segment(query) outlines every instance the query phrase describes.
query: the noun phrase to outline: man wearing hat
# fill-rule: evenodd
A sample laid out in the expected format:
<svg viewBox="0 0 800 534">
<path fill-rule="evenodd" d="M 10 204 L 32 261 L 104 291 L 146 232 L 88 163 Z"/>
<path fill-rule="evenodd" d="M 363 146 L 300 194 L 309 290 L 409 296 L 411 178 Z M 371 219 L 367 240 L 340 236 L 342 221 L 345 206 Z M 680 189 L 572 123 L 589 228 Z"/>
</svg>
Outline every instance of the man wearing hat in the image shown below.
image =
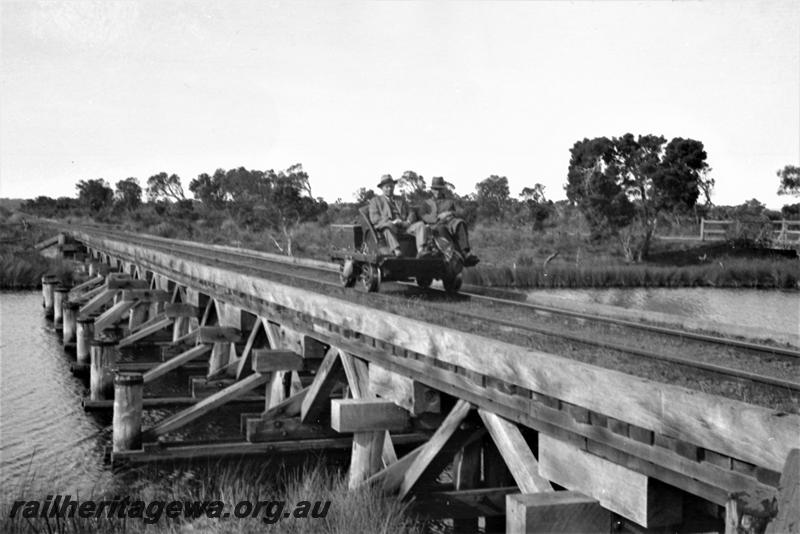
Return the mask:
<svg viewBox="0 0 800 534">
<path fill-rule="evenodd" d="M 417 258 L 430 255 L 426 245 L 427 241 L 427 227 L 424 222 L 416 220 L 416 212 L 409 210 L 405 202 L 400 198 L 394 196 L 394 189 L 396 182 L 391 175 L 387 174 L 382 176 L 378 186 L 382 193 L 372 198 L 369 203 L 369 217 L 376 229 L 383 232 L 388 246 L 392 249 L 396 257 L 402 254 L 396 235 L 403 233 L 415 236 L 418 252 Z"/>
<path fill-rule="evenodd" d="M 479 260 L 475 255 L 471 254 L 466 223 L 461 217 L 463 212 L 453 199 L 446 196 L 446 185 L 443 177 L 432 177 L 430 188 L 434 194 L 434 198 L 426 200 L 426 212 L 422 219 L 431 226 L 435 235 L 440 235 L 448 238 L 463 255 L 465 266 L 474 266 Z"/>
</svg>

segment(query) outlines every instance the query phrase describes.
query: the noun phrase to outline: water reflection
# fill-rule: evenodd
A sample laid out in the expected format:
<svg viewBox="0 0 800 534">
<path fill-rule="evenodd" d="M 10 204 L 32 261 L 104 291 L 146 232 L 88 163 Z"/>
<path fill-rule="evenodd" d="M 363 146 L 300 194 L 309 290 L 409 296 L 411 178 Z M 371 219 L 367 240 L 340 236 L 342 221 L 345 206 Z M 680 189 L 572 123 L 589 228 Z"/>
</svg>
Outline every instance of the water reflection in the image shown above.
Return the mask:
<svg viewBox="0 0 800 534">
<path fill-rule="evenodd" d="M 105 448 L 111 437 L 111 411 L 87 413 L 82 409 L 80 400 L 86 393 L 87 384 L 71 374 L 69 366 L 74 356 L 66 353 L 50 322 L 44 318 L 41 308 L 41 294 L 37 292 L 3 292 L 0 296 L 0 481 L 3 501 L 20 495 L 24 489 L 76 494 L 86 494 L 107 489 L 120 481 L 104 463 Z M 177 441 L 220 438 L 239 435 L 239 409 L 224 407 L 169 435 L 169 439 Z M 188 396 L 190 375 L 178 372 L 148 385 L 146 396 Z M 174 413 L 178 408 L 143 411 L 143 426 L 148 427 Z M 158 353 L 136 353 L 136 361 L 158 359 Z M 133 360 L 133 354 L 124 351 L 120 360 Z"/>
<path fill-rule="evenodd" d="M 773 291 L 742 289 L 689 288 L 641 288 L 629 289 L 611 288 L 607 289 L 570 289 L 538 290 L 527 292 L 530 298 L 538 295 L 558 297 L 585 303 L 594 303 L 638 310 L 652 311 L 686 317 L 698 318 L 721 323 L 762 328 L 774 331 L 797 334 L 800 327 L 800 293 L 793 291 Z"/>
<path fill-rule="evenodd" d="M 109 481 L 111 475 L 103 469 L 103 447 L 106 422 L 101 419 L 89 416 L 82 409 L 79 401 L 85 386 L 73 377 L 69 370 L 70 360 L 63 351 L 60 340 L 41 312 L 41 294 L 34 292 L 3 292 L 0 296 L 0 476 L 5 497 L 22 485 L 86 492 Z"/>
</svg>

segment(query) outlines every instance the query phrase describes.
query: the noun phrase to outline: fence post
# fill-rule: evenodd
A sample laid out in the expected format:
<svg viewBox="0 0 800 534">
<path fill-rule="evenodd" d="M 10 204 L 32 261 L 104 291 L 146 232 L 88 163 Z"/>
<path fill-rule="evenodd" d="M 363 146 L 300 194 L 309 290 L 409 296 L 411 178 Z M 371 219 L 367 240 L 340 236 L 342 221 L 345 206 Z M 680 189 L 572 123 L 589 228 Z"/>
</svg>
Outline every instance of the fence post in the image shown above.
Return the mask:
<svg viewBox="0 0 800 534">
<path fill-rule="evenodd" d="M 700 235 L 701 241 L 704 241 L 704 232 L 705 222 L 705 218 L 701 218 L 700 231 Z"/>
</svg>

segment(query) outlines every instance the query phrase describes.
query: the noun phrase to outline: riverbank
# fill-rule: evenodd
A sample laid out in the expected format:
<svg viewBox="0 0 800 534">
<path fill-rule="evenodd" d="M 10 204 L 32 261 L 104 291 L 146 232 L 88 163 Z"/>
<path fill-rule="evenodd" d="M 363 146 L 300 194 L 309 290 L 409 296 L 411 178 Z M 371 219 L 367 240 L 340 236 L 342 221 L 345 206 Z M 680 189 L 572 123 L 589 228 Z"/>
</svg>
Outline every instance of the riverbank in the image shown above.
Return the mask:
<svg viewBox="0 0 800 534">
<path fill-rule="evenodd" d="M 35 244 L 53 236 L 53 231 L 46 228 L 31 226 L 26 229 L 20 223 L 6 222 L 0 222 L 0 289 L 6 290 L 33 289 L 40 287 L 42 275 L 52 274 L 57 276 L 65 282 L 69 282 L 73 269 L 68 263 L 56 258 L 49 258 L 42 256 L 40 252 L 34 248 Z"/>
<path fill-rule="evenodd" d="M 233 460 L 177 465 L 167 468 L 149 467 L 120 474 L 113 487 L 81 495 L 71 495 L 72 500 L 101 502 L 118 503 L 112 516 L 81 518 L 29 517 L 36 505 L 18 505 L 14 511 L 14 501 L 38 501 L 43 505 L 47 496 L 70 494 L 50 488 L 37 488 L 34 481 L 22 488 L 4 488 L 3 502 L 0 506 L 0 531 L 7 533 L 44 532 L 63 534 L 104 533 L 141 533 L 148 532 L 171 533 L 202 532 L 208 534 L 283 532 L 349 534 L 355 532 L 386 533 L 422 533 L 422 524 L 410 518 L 404 505 L 397 499 L 383 496 L 375 489 L 348 490 L 346 477 L 321 458 L 317 462 L 298 466 L 267 460 Z M 208 502 L 201 514 L 199 507 Z"/>
</svg>

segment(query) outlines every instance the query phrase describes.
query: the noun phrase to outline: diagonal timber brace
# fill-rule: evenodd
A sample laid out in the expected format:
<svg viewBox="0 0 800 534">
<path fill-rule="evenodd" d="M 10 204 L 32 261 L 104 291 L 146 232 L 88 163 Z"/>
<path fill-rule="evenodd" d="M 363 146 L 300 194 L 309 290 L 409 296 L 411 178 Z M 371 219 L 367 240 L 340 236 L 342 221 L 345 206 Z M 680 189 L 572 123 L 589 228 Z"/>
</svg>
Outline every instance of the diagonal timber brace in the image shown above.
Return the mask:
<svg viewBox="0 0 800 534">
<path fill-rule="evenodd" d="M 252 389 L 266 383 L 268 376 L 257 373 L 233 384 L 193 406 L 174 415 L 162 421 L 148 431 L 146 435 L 151 438 L 157 437 L 180 428 L 209 412 L 225 404 L 231 400 L 249 393 Z"/>
</svg>

